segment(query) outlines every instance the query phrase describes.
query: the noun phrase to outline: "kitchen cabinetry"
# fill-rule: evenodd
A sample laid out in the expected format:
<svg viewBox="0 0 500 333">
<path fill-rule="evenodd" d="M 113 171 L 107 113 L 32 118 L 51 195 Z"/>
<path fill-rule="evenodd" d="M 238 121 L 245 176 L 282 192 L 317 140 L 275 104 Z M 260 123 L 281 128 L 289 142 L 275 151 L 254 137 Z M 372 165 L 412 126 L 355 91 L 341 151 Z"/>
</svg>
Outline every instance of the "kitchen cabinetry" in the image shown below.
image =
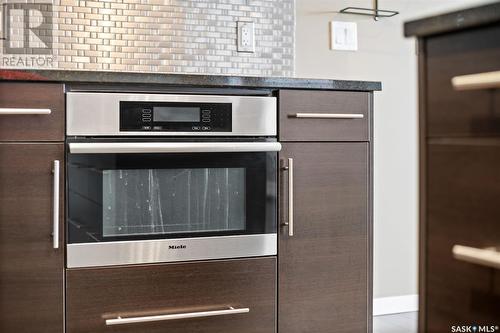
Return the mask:
<svg viewBox="0 0 500 333">
<path fill-rule="evenodd" d="M 289 333 L 316 332 L 371 332 L 371 326 L 371 166 L 370 127 L 371 97 L 369 93 L 348 93 L 328 92 L 280 91 L 280 132 L 283 148 L 280 154 L 282 173 L 280 185 L 281 205 L 279 221 L 282 225 L 279 241 L 279 270 L 278 331 Z M 296 118 L 298 111 L 306 115 L 316 115 L 309 118 Z M 350 109 L 348 105 L 356 105 L 356 109 Z M 292 126 L 294 130 L 287 130 L 286 126 Z"/>
<path fill-rule="evenodd" d="M 420 116 L 420 223 L 419 332 L 447 332 L 454 325 L 498 325 L 500 309 L 500 283 L 498 267 L 500 236 L 498 199 L 500 195 L 500 117 L 500 90 L 486 87 L 462 86 L 464 76 L 500 70 L 500 23 L 466 28 L 458 24 L 441 34 L 419 36 Z M 474 22 L 471 17 L 479 17 L 477 11 L 445 15 L 439 22 L 450 22 L 457 18 L 460 22 Z M 489 254 L 486 261 L 476 260 L 484 253 Z M 478 74 L 473 81 L 480 82 L 484 76 Z"/>
<path fill-rule="evenodd" d="M 147 76 L 112 73 L 72 73 L 65 71 L 40 71 L 37 75 L 20 76 L 45 80 L 40 82 L 0 82 L 0 331 L 8 333 L 88 333 L 113 332 L 240 333 L 371 332 L 371 122 L 372 92 L 342 90 L 380 90 L 380 83 L 325 80 L 282 79 L 218 77 L 157 75 L 157 80 Z M 64 185 L 65 129 L 65 84 L 68 91 L 96 90 L 111 91 L 147 91 L 156 92 L 267 95 L 288 86 L 303 89 L 279 91 L 279 140 L 284 146 L 280 155 L 283 169 L 279 186 L 281 205 L 279 221 L 289 223 L 280 230 L 278 256 L 154 264 L 65 269 L 64 191 L 71 191 Z M 263 200 L 271 201 L 276 189 L 274 167 L 270 172 L 273 180 L 263 182 Z M 131 251 L 133 255 L 145 250 L 139 246 Z M 274 208 L 269 215 L 277 216 Z M 339 89 L 321 91 L 311 89 Z"/>
<path fill-rule="evenodd" d="M 99 269 L 68 269 L 67 274 L 67 333 L 96 333 L 113 331 L 125 333 L 149 332 L 226 333 L 271 333 L 276 331 L 276 257 L 264 257 L 263 258 L 197 262 L 126 267 L 111 267 Z"/>
<path fill-rule="evenodd" d="M 61 141 L 62 137 L 52 125 L 44 127 L 50 114 L 15 114 L 20 113 L 40 112 L 39 108 L 55 110 L 62 113 L 58 116 L 52 115 L 52 120 L 59 119 L 61 123 L 58 127 L 64 128 L 62 110 L 58 108 L 64 99 L 62 85 L 44 85 L 0 83 L 0 261 L 0 332 L 19 333 L 43 332 L 52 333 L 63 332 L 64 326 L 63 315 L 64 303 L 63 295 L 64 249 L 63 236 L 63 175 L 64 145 Z M 60 91 L 57 99 L 54 90 Z M 22 129 L 15 132 L 12 127 Z M 46 99 L 49 92 L 51 100 Z M 23 101 L 28 94 L 29 100 Z M 40 104 L 34 103 L 38 99 Z"/>
</svg>

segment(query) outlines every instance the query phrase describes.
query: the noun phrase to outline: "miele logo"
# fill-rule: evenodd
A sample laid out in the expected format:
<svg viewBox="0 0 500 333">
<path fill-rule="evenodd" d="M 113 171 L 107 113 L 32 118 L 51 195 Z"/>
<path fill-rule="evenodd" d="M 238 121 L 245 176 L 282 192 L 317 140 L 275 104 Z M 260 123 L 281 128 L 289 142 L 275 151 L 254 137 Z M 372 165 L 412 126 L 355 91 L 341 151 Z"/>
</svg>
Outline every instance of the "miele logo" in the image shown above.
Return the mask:
<svg viewBox="0 0 500 333">
<path fill-rule="evenodd" d="M 186 245 L 169 245 L 169 249 L 185 249 L 186 247 Z"/>
</svg>

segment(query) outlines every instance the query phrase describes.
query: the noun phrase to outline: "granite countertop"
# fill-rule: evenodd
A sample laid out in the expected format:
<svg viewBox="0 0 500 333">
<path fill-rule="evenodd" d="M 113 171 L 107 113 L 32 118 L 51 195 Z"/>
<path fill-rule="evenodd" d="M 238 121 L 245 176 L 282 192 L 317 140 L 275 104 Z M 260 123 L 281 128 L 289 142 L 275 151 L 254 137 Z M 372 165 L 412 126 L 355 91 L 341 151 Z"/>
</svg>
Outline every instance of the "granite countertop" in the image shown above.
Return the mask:
<svg viewBox="0 0 500 333">
<path fill-rule="evenodd" d="M 404 29 L 405 37 L 414 36 L 421 37 L 470 28 L 500 22 L 500 2 L 495 2 L 495 3 L 439 15 L 412 21 L 405 23 Z"/>
<path fill-rule="evenodd" d="M 128 84 L 166 86 L 184 86 L 206 88 L 254 88 L 277 89 L 307 89 L 361 91 L 380 91 L 382 87 L 381 82 L 317 79 L 290 78 L 278 77 L 255 77 L 233 76 L 205 75 L 168 74 L 146 73 L 118 72 L 83 71 L 63 70 L 0 70 L 0 80 L 60 82 L 78 84 Z"/>
</svg>

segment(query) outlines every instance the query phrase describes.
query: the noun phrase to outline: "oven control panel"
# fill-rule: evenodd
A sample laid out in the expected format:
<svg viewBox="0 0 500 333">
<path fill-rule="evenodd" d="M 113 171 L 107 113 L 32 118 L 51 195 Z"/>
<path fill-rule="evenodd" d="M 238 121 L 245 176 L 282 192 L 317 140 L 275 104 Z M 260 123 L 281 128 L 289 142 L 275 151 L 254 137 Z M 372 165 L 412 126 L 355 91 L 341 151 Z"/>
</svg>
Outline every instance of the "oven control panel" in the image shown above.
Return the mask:
<svg viewBox="0 0 500 333">
<path fill-rule="evenodd" d="M 120 101 L 120 131 L 149 132 L 232 132 L 232 103 L 205 103 L 183 102 L 146 102 Z"/>
</svg>

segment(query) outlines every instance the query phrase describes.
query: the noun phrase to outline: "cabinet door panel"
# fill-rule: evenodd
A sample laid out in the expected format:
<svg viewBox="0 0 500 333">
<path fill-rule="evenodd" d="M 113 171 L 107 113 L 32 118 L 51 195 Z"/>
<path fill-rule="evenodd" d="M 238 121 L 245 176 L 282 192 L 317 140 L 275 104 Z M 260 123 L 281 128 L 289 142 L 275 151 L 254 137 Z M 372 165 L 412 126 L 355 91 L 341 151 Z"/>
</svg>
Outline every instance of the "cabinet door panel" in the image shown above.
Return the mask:
<svg viewBox="0 0 500 333">
<path fill-rule="evenodd" d="M 54 333 L 63 332 L 63 272 L 64 266 L 63 247 L 63 228 L 60 222 L 60 249 L 54 249 L 51 234 L 53 230 L 53 180 L 52 169 L 54 160 L 60 160 L 61 169 L 60 174 L 60 221 L 63 221 L 63 173 L 64 144 L 12 144 L 0 143 L 0 332 L 11 333 Z"/>
<path fill-rule="evenodd" d="M 282 160 L 293 159 L 293 180 L 294 236 L 289 236 L 287 227 L 282 228 L 279 238 L 279 332 L 293 333 L 314 332 L 321 333 L 334 332 L 369 332 L 370 287 L 369 224 L 369 143 L 284 143 L 281 155 Z M 289 191 L 285 172 L 280 185 L 281 197 L 288 198 Z M 289 200 L 282 200 L 280 221 L 285 221 L 289 219 L 287 215 Z"/>
</svg>

